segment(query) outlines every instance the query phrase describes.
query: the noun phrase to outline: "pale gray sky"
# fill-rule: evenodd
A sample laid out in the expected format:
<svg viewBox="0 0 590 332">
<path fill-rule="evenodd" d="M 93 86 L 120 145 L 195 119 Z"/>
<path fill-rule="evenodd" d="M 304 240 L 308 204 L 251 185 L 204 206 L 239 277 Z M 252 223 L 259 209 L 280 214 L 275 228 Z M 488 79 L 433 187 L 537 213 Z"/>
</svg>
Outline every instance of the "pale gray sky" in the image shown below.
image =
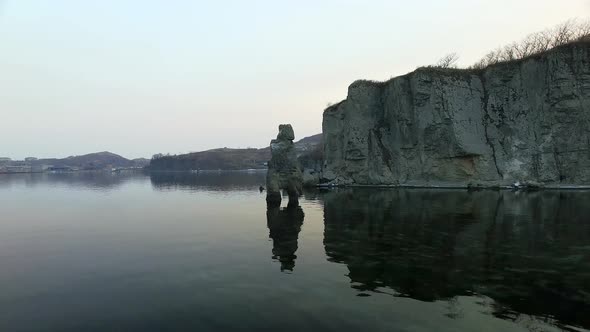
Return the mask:
<svg viewBox="0 0 590 332">
<path fill-rule="evenodd" d="M 128 157 L 148 157 L 157 152 L 181 153 L 219 147 L 263 147 L 276 135 L 278 123 L 292 123 L 298 138 L 321 132 L 321 114 L 327 104 L 346 98 L 347 85 L 360 78 L 382 80 L 407 73 L 419 66 L 433 63 L 447 53 L 458 52 L 462 64 L 470 64 L 492 49 L 575 17 L 584 18 L 590 15 L 590 0 L 494 0 L 416 1 L 372 0 L 227 1 L 69 0 L 0 0 L 0 155 L 19 159 L 27 156 L 62 157 L 106 150 Z"/>
</svg>

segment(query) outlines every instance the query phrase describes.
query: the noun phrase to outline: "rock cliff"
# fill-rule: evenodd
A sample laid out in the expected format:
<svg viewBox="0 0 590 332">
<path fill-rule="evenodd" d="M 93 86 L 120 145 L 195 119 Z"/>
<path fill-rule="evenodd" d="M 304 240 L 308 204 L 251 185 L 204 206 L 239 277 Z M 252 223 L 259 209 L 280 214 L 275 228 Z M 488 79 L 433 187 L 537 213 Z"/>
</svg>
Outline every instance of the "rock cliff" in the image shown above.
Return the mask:
<svg viewBox="0 0 590 332">
<path fill-rule="evenodd" d="M 338 184 L 444 185 L 457 186 L 480 185 L 484 186 L 507 185 L 520 181 L 547 185 L 590 184 L 590 42 L 579 42 L 553 49 L 543 54 L 516 61 L 498 64 L 481 70 L 421 68 L 409 74 L 381 83 L 366 81 L 356 81 L 349 87 L 347 99 L 325 110 L 323 117 L 324 151 L 323 181 Z"/>
</svg>

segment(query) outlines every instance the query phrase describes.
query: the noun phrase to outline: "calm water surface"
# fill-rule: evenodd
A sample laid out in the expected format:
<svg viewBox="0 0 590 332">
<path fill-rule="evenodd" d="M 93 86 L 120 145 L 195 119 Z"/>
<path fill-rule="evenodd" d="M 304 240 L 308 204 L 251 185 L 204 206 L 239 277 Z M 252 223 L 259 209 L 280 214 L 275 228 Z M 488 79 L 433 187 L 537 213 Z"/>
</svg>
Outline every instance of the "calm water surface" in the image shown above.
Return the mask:
<svg viewBox="0 0 590 332">
<path fill-rule="evenodd" d="M 264 174 L 214 174 L 204 175 L 162 174 L 158 175 L 79 173 L 74 174 L 0 175 L 0 331 L 449 331 L 589 331 L 590 325 L 590 192 L 547 192 L 525 193 L 485 191 L 405 190 L 347 190 L 306 192 L 299 208 L 268 209 L 258 186 L 264 183 Z"/>
</svg>

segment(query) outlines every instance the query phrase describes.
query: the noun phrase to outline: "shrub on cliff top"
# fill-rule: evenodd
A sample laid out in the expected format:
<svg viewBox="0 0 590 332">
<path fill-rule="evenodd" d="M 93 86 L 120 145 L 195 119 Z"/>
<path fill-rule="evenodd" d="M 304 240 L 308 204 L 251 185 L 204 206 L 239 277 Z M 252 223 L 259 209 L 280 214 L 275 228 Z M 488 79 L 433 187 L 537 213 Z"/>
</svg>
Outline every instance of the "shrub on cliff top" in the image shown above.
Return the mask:
<svg viewBox="0 0 590 332">
<path fill-rule="evenodd" d="M 470 69 L 483 69 L 491 65 L 499 63 L 523 59 L 532 56 L 540 54 L 556 47 L 576 42 L 590 40 L 590 19 L 582 22 L 573 19 L 565 22 L 551 29 L 531 34 L 519 42 L 515 42 L 492 51 L 487 54 L 475 64 L 470 67 Z"/>
<path fill-rule="evenodd" d="M 531 34 L 522 40 L 496 49 L 490 52 L 474 64 L 465 69 L 478 70 L 484 69 L 489 66 L 500 63 L 523 59 L 540 54 L 559 46 L 577 42 L 590 42 L 590 20 L 580 21 L 575 19 L 571 19 L 553 28 Z M 419 69 L 457 69 L 457 63 L 459 56 L 455 53 L 450 53 L 439 60 L 436 64 L 423 67 L 419 67 Z"/>
</svg>

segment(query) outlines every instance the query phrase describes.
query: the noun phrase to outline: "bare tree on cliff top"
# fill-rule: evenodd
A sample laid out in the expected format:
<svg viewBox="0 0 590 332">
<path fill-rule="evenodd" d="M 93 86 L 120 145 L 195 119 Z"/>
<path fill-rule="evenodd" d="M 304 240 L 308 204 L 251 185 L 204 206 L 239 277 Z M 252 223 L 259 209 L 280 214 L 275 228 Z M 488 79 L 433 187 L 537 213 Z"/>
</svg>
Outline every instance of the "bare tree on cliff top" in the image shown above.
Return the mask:
<svg viewBox="0 0 590 332">
<path fill-rule="evenodd" d="M 435 67 L 444 68 L 456 68 L 459 57 L 457 53 L 450 53 L 441 58 L 435 65 Z"/>
<path fill-rule="evenodd" d="M 497 63 L 521 59 L 538 54 L 559 46 L 578 41 L 585 41 L 590 39 L 590 20 L 580 21 L 573 19 L 565 22 L 551 29 L 528 35 L 528 36 L 519 42 L 515 42 L 490 52 L 470 68 L 475 69 L 482 69 Z"/>
</svg>

